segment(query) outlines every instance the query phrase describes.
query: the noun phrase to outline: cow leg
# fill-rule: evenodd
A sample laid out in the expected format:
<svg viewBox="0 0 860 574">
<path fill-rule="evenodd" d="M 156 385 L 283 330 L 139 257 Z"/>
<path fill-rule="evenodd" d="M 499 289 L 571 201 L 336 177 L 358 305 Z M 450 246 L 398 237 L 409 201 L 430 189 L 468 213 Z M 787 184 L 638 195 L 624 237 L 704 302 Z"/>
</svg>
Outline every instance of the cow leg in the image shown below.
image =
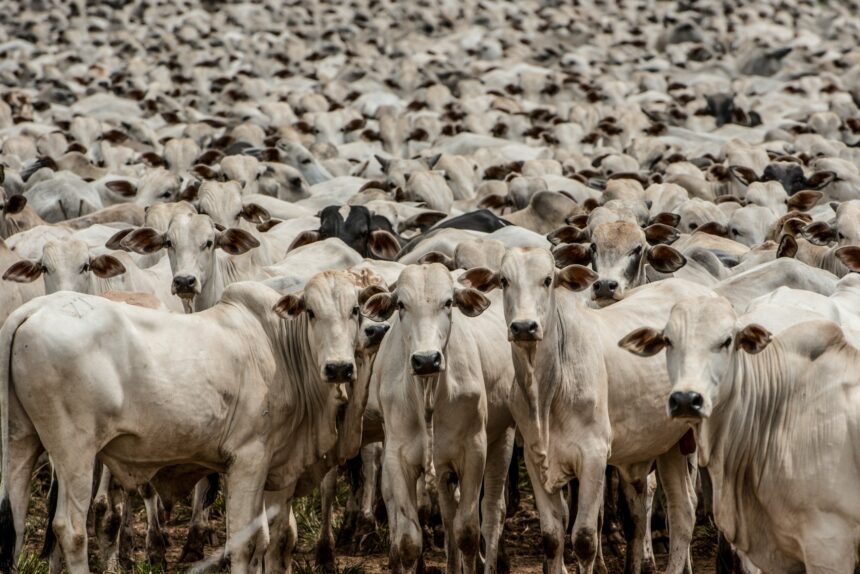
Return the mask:
<svg viewBox="0 0 860 574">
<path fill-rule="evenodd" d="M 687 457 L 681 453 L 679 447 L 675 446 L 657 459 L 658 471 L 663 488 L 666 495 L 670 537 L 670 554 L 666 570 L 667 574 L 679 574 L 686 571 L 691 564 L 690 547 L 695 524 L 697 500 L 695 489 L 695 465 L 692 474 L 689 469 Z"/>
<path fill-rule="evenodd" d="M 58 495 L 56 512 L 52 523 L 54 532 L 61 546 L 69 574 L 89 574 L 87 550 L 87 532 L 86 521 L 92 495 L 92 485 L 94 470 L 95 452 L 88 456 L 83 449 L 69 449 L 76 453 L 74 458 L 59 463 L 55 460 L 58 484 Z"/>
<path fill-rule="evenodd" d="M 458 547 L 462 555 L 463 569 L 464 573 L 471 574 L 477 571 L 481 535 L 479 506 L 487 456 L 486 435 L 483 428 L 465 450 L 465 462 L 459 483 L 460 493 L 458 509 L 455 520 L 455 534 Z M 507 469 L 508 458 L 503 469 Z M 499 487 L 503 493 L 503 482 Z"/>
<path fill-rule="evenodd" d="M 601 444 L 582 444 L 582 462 L 579 474 L 580 483 L 579 494 L 579 504 L 572 534 L 572 542 L 574 551 L 579 567 L 580 574 L 592 574 L 594 563 L 598 553 L 599 540 L 599 515 L 603 500 L 603 493 L 607 455 L 605 442 Z"/>
<path fill-rule="evenodd" d="M 268 467 L 264 461 L 263 448 L 248 448 L 245 452 L 237 454 L 226 476 L 227 535 L 225 547 L 231 563 L 231 574 L 249 574 L 262 570 L 264 554 L 269 541 L 268 522 L 264 511 L 263 490 Z"/>
<path fill-rule="evenodd" d="M 147 483 L 140 488 L 139 492 L 144 501 L 147 520 L 147 528 L 145 545 L 146 547 L 146 553 L 150 564 L 166 566 L 166 549 L 168 544 L 166 534 L 160 525 L 159 497 L 151 483 Z"/>
<path fill-rule="evenodd" d="M 519 462 L 523 455 L 523 448 L 514 444 L 512 452 L 511 460 L 508 471 L 506 489 L 506 512 L 507 516 L 513 516 L 519 509 L 521 497 L 519 487 Z"/>
<path fill-rule="evenodd" d="M 482 530 L 485 546 L 485 563 L 484 570 L 485 574 L 496 574 L 499 551 L 499 543 L 502 533 L 506 514 L 505 509 L 505 486 L 508 470 L 511 465 L 511 460 L 515 429 L 511 428 L 489 445 L 487 451 L 487 459 L 483 482 L 484 490 L 481 513 L 482 521 Z"/>
<path fill-rule="evenodd" d="M 212 479 L 210 475 L 196 483 L 194 489 L 192 497 L 192 515 L 188 535 L 179 560 L 186 563 L 200 561 L 205 557 L 205 545 L 211 541 L 211 531 L 209 523 L 209 505 L 206 498 L 214 500 L 217 493 L 217 480 Z"/>
<path fill-rule="evenodd" d="M 648 487 L 648 479 L 651 463 L 631 467 L 618 468 L 621 476 L 620 485 L 628 507 L 633 529 L 628 539 L 625 560 L 625 574 L 651 573 L 656 572 L 655 564 L 647 558 L 646 544 L 650 533 L 650 509 L 652 501 L 650 489 Z"/>
<path fill-rule="evenodd" d="M 17 401 L 10 393 L 10 438 L 6 455 L 9 467 L 2 477 L 0 509 L 0 539 L 4 546 L 0 550 L 0 559 L 16 564 L 23 546 L 25 527 L 25 521 L 27 516 L 30 496 L 30 487 L 33 471 L 37 460 L 43 449 L 38 436 L 28 420 L 26 425 L 17 425 L 14 418 Z M 4 544 L 11 539 L 13 543 L 7 548 Z"/>
<path fill-rule="evenodd" d="M 565 527 L 567 517 L 566 506 L 560 491 L 553 494 L 547 493 L 542 486 L 541 474 L 538 467 L 532 460 L 532 455 L 528 449 L 524 449 L 524 457 L 528 474 L 533 487 L 535 502 L 539 513 L 543 544 L 544 558 L 544 574 L 566 574 L 563 558 Z"/>
<path fill-rule="evenodd" d="M 413 467 L 405 468 L 399 457 L 400 445 L 393 444 L 394 440 L 387 440 L 385 447 L 385 454 L 382 465 L 382 491 L 388 517 L 391 541 L 390 556 L 390 570 L 396 574 L 415 571 L 422 548 L 422 534 L 417 511 L 417 487 L 418 473 Z"/>
<path fill-rule="evenodd" d="M 101 512 L 100 519 L 95 526 L 101 552 L 102 565 L 106 572 L 120 572 L 121 553 L 121 548 L 126 551 L 127 545 L 123 548 L 123 528 L 128 522 L 129 513 L 128 508 L 128 494 L 111 476 L 109 472 L 104 472 L 107 467 L 103 465 L 102 480 L 107 476 L 108 490 L 105 500 L 97 498 L 99 502 L 108 505 L 105 510 Z"/>
<path fill-rule="evenodd" d="M 321 514 L 321 526 L 315 550 L 315 558 L 317 570 L 321 570 L 327 574 L 336 572 L 334 553 L 334 538 L 332 530 L 332 521 L 333 503 L 336 495 L 337 479 L 337 467 L 333 467 L 325 476 L 320 486 L 322 507 Z"/>
<path fill-rule="evenodd" d="M 849 573 L 856 571 L 857 550 L 855 534 L 857 525 L 834 518 L 823 513 L 817 513 L 800 526 L 802 533 L 799 540 L 804 563 L 807 574 L 833 574 L 839 572 Z"/>
<path fill-rule="evenodd" d="M 451 469 L 444 469 L 437 466 L 437 487 L 439 504 L 446 536 L 445 541 L 447 572 L 460 572 L 460 562 L 461 558 L 459 549 L 456 543 L 455 528 L 455 521 L 457 509 L 457 504 L 455 494 L 455 483 L 456 479 Z"/>
<path fill-rule="evenodd" d="M 278 492 L 264 492 L 264 499 L 267 513 L 277 508 L 277 512 L 273 518 L 270 527 L 270 542 L 266 550 L 264 571 L 268 574 L 289 574 L 292 570 L 292 559 L 297 540 L 297 526 L 291 502 L 282 494 Z"/>
<path fill-rule="evenodd" d="M 357 519 L 356 530 L 356 535 L 365 535 L 375 530 L 374 503 L 376 495 L 381 463 L 382 442 L 367 445 L 361 449 L 362 467 L 362 484 L 359 494 L 359 510 Z"/>
</svg>

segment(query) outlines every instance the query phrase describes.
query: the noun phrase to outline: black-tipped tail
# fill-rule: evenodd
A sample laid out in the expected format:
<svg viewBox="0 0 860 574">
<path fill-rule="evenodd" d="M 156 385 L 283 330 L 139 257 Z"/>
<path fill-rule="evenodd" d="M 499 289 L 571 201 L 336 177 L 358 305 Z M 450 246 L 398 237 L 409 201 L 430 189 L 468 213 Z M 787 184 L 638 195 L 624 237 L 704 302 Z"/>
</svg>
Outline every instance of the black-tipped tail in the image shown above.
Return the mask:
<svg viewBox="0 0 860 574">
<path fill-rule="evenodd" d="M 43 560 L 49 558 L 56 545 L 57 541 L 53 528 L 53 523 L 57 508 L 58 494 L 58 483 L 56 473 L 52 472 L 50 492 L 49 492 L 47 525 L 45 531 L 45 535 L 40 556 Z"/>
<path fill-rule="evenodd" d="M 8 494 L 6 494 L 0 502 L 0 572 L 7 573 L 11 573 L 14 561 L 14 555 L 16 540 L 16 535 L 13 518 L 12 510 Z"/>
<path fill-rule="evenodd" d="M 207 476 L 208 486 L 204 498 L 204 508 L 209 508 L 215 503 L 219 489 L 220 477 L 218 473 L 212 473 Z"/>
</svg>

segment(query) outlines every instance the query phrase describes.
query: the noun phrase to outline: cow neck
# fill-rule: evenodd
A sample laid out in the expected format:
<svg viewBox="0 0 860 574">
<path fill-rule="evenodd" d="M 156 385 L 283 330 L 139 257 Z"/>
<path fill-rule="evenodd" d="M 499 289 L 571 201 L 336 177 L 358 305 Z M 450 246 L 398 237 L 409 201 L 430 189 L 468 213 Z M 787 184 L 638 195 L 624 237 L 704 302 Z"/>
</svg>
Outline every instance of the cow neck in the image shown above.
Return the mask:
<svg viewBox="0 0 860 574">
<path fill-rule="evenodd" d="M 788 358 L 779 341 L 774 341 L 758 355 L 750 355 L 740 350 L 733 350 L 730 366 L 719 385 L 720 397 L 710 417 L 701 423 L 696 433 L 699 447 L 699 464 L 709 469 L 714 487 L 715 514 L 718 524 L 732 543 L 742 550 L 749 551 L 757 530 L 767 526 L 749 523 L 748 518 L 768 515 L 757 495 L 763 472 L 767 471 L 768 456 L 786 447 L 777 430 L 792 424 L 791 400 L 794 394 L 789 373 Z"/>
<path fill-rule="evenodd" d="M 225 287 L 233 283 L 249 278 L 248 268 L 250 263 L 236 260 L 235 256 L 220 256 L 216 254 L 211 267 L 209 280 L 202 286 L 200 294 L 195 297 L 194 306 L 195 311 L 205 310 L 215 305 L 222 297 Z"/>
</svg>

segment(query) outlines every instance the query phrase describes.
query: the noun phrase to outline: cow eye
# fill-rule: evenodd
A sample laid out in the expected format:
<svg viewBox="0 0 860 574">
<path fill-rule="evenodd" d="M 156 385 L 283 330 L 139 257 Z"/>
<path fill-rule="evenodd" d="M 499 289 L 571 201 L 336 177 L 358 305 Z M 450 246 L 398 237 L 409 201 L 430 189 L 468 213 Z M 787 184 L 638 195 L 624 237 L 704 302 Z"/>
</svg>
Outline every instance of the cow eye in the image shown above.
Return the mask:
<svg viewBox="0 0 860 574">
<path fill-rule="evenodd" d="M 86 263 L 85 263 L 81 266 L 80 271 L 81 274 L 85 273 L 89 270 L 90 266 L 88 262 Z"/>
<path fill-rule="evenodd" d="M 720 350 L 727 349 L 731 343 L 732 339 L 730 335 L 723 342 L 720 346 Z"/>
<path fill-rule="evenodd" d="M 360 311 L 359 306 L 358 307 L 357 305 L 352 308 L 352 316 L 356 317 L 358 316 Z"/>
<path fill-rule="evenodd" d="M 841 232 L 839 232 L 838 235 L 838 239 L 842 240 L 845 239 L 845 235 Z"/>
<path fill-rule="evenodd" d="M 738 230 L 739 229 L 733 228 L 731 230 L 732 235 L 737 236 L 741 235 L 740 234 Z"/>
<path fill-rule="evenodd" d="M 210 240 L 207 240 L 204 246 L 205 249 L 208 249 L 213 247 L 214 243 L 212 239 L 208 239 Z"/>
<path fill-rule="evenodd" d="M 696 223 L 690 223 L 689 226 L 690 230 L 695 230 L 698 226 L 698 224 Z"/>
<path fill-rule="evenodd" d="M 664 337 L 664 343 L 667 348 L 670 347 L 672 347 L 672 343 L 670 339 L 666 337 Z"/>
<path fill-rule="evenodd" d="M 159 198 L 163 198 L 165 199 L 170 198 L 173 194 L 173 192 L 169 190 L 168 190 L 159 195 Z"/>
<path fill-rule="evenodd" d="M 506 288 L 509 286 L 509 282 L 508 281 L 506 278 L 502 277 L 501 279 L 500 277 L 500 284 L 502 288 Z"/>
<path fill-rule="evenodd" d="M 397 309 L 400 311 L 405 311 L 405 306 L 403 302 L 399 301 L 397 303 Z"/>
<path fill-rule="evenodd" d="M 551 276 L 548 276 L 544 279 L 543 284 L 545 287 L 549 287 L 552 283 L 553 279 Z"/>
<path fill-rule="evenodd" d="M 172 248 L 173 246 L 172 242 L 168 239 L 167 238 L 164 242 L 164 247 L 168 248 Z"/>
<path fill-rule="evenodd" d="M 312 162 L 311 158 L 305 158 L 301 160 L 301 163 L 304 165 L 310 164 Z"/>
<path fill-rule="evenodd" d="M 306 312 L 309 319 L 311 320 L 315 319 L 315 314 L 312 310 L 308 309 L 306 309 Z"/>
<path fill-rule="evenodd" d="M 629 255 L 633 256 L 638 255 L 642 250 L 642 246 L 638 245 L 632 249 L 629 254 Z"/>
<path fill-rule="evenodd" d="M 445 308 L 449 309 L 451 308 L 453 304 L 453 300 L 451 299 L 449 299 L 445 301 L 444 306 Z"/>
</svg>

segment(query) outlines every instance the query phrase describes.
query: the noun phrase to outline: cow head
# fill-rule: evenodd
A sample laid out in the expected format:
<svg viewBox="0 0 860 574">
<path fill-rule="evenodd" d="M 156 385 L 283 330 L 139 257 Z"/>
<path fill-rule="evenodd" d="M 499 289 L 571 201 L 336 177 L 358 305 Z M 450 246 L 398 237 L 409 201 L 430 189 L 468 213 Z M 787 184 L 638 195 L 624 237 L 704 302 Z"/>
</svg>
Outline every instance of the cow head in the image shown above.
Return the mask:
<svg viewBox="0 0 860 574">
<path fill-rule="evenodd" d="M 667 406 L 669 416 L 695 423 L 709 417 L 728 391 L 727 379 L 731 368 L 733 354 L 741 352 L 754 354 L 762 351 L 771 341 L 772 335 L 762 327 L 754 324 L 738 327 L 734 310 L 727 299 L 715 297 L 701 297 L 682 301 L 673 308 L 668 323 L 662 332 L 651 328 L 641 328 L 629 334 L 619 342 L 620 346 L 637 355 L 645 357 L 653 356 L 665 348 L 669 377 L 672 387 Z"/>
<path fill-rule="evenodd" d="M 316 230 L 311 230 L 300 233 L 290 246 L 290 250 L 294 249 L 303 245 L 330 238 L 338 238 L 364 257 L 369 257 L 388 260 L 394 259 L 400 248 L 399 242 L 393 231 L 389 222 L 383 217 L 372 214 L 365 206 L 351 206 L 345 220 L 339 206 L 329 206 L 320 211 L 320 228 Z"/>
<path fill-rule="evenodd" d="M 360 300 L 366 300 L 371 295 L 385 290 L 375 286 L 362 289 L 357 287 L 352 276 L 347 273 L 336 271 L 326 271 L 313 276 L 302 293 L 284 295 L 273 308 L 283 318 L 297 318 L 303 315 L 306 320 L 309 348 L 312 360 L 322 380 L 329 383 L 350 383 L 355 380 L 357 372 L 355 354 L 361 342 L 360 331 L 361 318 L 360 309 Z"/>
<path fill-rule="evenodd" d="M 150 254 L 163 249 L 167 250 L 173 275 L 171 289 L 173 293 L 182 299 L 187 309 L 191 307 L 194 298 L 210 286 L 216 273 L 216 249 L 222 249 L 231 255 L 243 254 L 252 248 L 259 246 L 259 242 L 246 231 L 234 228 L 219 231 L 209 216 L 183 214 L 173 218 L 164 234 L 150 227 L 140 228 L 128 234 L 122 241 L 122 245 L 140 254 Z"/>
<path fill-rule="evenodd" d="M 11 265 L 3 275 L 3 279 L 24 283 L 34 281 L 40 277 L 44 278 L 45 290 L 47 294 L 59 291 L 73 291 L 81 293 L 92 293 L 92 276 L 106 279 L 123 274 L 127 270 L 118 259 L 110 255 L 91 256 L 87 245 L 80 240 L 70 239 L 63 241 L 48 241 L 43 247 L 42 256 L 39 261 L 23 260 Z"/>
<path fill-rule="evenodd" d="M 499 286 L 504 290 L 504 307 L 509 340 L 518 345 L 530 346 L 543 339 L 546 327 L 549 323 L 554 305 L 555 289 L 562 287 L 574 291 L 584 290 L 598 278 L 596 273 L 582 265 L 570 265 L 557 271 L 552 254 L 547 249 L 535 248 L 516 248 L 508 251 L 503 258 L 500 270 L 496 272 L 486 268 L 472 268 L 459 277 L 459 281 L 486 293 Z"/>
<path fill-rule="evenodd" d="M 266 209 L 254 203 L 242 203 L 242 190 L 238 182 L 232 181 L 222 183 L 211 181 L 205 181 L 200 187 L 198 194 L 198 212 L 210 216 L 215 223 L 225 227 L 239 226 L 244 222 L 255 225 L 263 223 L 270 219 L 270 214 Z"/>
<path fill-rule="evenodd" d="M 446 369 L 446 349 L 451 330 L 454 308 L 458 309 L 462 314 L 471 317 L 481 314 L 491 303 L 482 293 L 472 288 L 457 288 L 448 270 L 442 264 L 434 263 L 427 265 L 416 265 L 405 267 L 398 280 L 396 289 L 390 293 L 379 293 L 369 298 L 364 305 L 363 312 L 366 316 L 377 321 L 385 321 L 397 311 L 402 336 L 408 352 L 411 372 L 417 376 L 429 376 L 438 374 Z"/>
</svg>

